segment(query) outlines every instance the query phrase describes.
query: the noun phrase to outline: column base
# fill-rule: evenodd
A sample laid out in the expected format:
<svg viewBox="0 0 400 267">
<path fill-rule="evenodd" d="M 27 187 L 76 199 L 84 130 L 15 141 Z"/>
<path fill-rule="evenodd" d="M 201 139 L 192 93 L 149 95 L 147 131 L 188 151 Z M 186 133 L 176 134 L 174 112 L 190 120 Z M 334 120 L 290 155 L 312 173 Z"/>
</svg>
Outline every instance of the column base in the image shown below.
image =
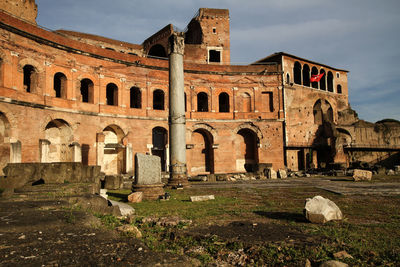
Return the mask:
<svg viewBox="0 0 400 267">
<path fill-rule="evenodd" d="M 177 175 L 179 174 L 172 174 L 169 180 L 168 181 L 167 187 L 170 188 L 185 188 L 190 187 L 187 177 L 187 175 L 185 174 Z"/>
<path fill-rule="evenodd" d="M 155 200 L 159 199 L 160 196 L 165 194 L 163 187 L 164 187 L 164 184 L 157 184 L 145 185 L 141 185 L 133 184 L 132 187 L 132 191 L 135 192 L 143 192 L 143 200 Z"/>
</svg>

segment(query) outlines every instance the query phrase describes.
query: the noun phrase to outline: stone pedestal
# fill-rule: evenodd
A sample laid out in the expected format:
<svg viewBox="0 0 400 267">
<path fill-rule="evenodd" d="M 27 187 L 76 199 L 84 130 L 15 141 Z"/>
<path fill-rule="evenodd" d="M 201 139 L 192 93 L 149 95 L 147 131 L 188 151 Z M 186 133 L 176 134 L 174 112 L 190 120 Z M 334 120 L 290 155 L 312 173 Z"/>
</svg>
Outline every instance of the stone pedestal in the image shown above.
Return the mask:
<svg viewBox="0 0 400 267">
<path fill-rule="evenodd" d="M 160 157 L 156 156 L 137 153 L 135 159 L 135 180 L 132 186 L 132 192 L 143 192 L 143 200 L 154 200 L 158 199 L 162 195 L 164 195 L 164 191 L 163 189 L 164 185 L 161 181 L 161 164 Z"/>
<path fill-rule="evenodd" d="M 149 185 L 144 184 L 140 185 L 138 184 L 133 184 L 132 187 L 132 191 L 135 192 L 142 192 L 143 194 L 143 200 L 155 200 L 159 199 L 159 196 L 164 195 L 164 188 L 163 190 L 164 184 L 160 183 L 161 184 L 147 184 Z"/>
</svg>

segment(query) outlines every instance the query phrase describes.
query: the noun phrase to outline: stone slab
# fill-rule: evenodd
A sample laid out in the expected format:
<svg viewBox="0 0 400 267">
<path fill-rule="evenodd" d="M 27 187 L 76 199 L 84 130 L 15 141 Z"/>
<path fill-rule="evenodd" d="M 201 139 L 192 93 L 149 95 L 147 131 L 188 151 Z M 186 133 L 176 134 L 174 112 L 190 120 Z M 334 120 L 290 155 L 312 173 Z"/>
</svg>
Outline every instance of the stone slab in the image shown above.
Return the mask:
<svg viewBox="0 0 400 267">
<path fill-rule="evenodd" d="M 372 172 L 367 170 L 365 170 L 355 169 L 353 175 L 353 180 L 356 181 L 371 181 L 372 177 Z"/>
<path fill-rule="evenodd" d="M 195 202 L 204 201 L 213 200 L 215 199 L 214 195 L 204 195 L 202 196 L 191 196 L 190 198 L 191 202 Z"/>
<path fill-rule="evenodd" d="M 134 184 L 141 185 L 161 184 L 161 162 L 160 157 L 152 155 L 148 155 L 139 153 L 137 153 L 135 157 L 135 180 Z"/>
</svg>

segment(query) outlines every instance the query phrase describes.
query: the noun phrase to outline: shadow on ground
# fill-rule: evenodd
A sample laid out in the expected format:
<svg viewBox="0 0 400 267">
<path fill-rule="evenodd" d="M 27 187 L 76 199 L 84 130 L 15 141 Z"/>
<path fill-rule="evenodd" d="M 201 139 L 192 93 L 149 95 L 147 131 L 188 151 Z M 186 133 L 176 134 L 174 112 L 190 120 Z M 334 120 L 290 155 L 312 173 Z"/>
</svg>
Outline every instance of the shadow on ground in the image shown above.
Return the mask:
<svg viewBox="0 0 400 267">
<path fill-rule="evenodd" d="M 300 223 L 308 222 L 304 216 L 304 215 L 299 213 L 283 212 L 273 212 L 259 211 L 255 211 L 254 213 L 260 216 L 262 216 L 270 219 L 281 220 L 290 221 Z"/>
</svg>

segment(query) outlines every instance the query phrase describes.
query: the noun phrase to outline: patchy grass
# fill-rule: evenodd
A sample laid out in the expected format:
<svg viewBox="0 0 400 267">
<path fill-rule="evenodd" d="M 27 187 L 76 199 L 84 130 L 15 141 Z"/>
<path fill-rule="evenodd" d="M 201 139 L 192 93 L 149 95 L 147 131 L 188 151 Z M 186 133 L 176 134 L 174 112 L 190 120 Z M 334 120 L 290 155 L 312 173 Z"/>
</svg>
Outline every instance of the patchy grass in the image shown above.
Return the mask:
<svg viewBox="0 0 400 267">
<path fill-rule="evenodd" d="M 293 266 L 304 265 L 307 258 L 315 265 L 327 260 L 334 259 L 334 253 L 344 250 L 354 257 L 340 260 L 351 265 L 361 265 L 396 266 L 400 260 L 400 197 L 366 196 L 342 196 L 311 187 L 304 186 L 295 188 L 207 188 L 207 189 L 195 187 L 183 190 L 167 190 L 171 195 L 170 201 L 147 201 L 131 205 L 136 209 L 137 219 L 134 223 L 143 232 L 143 240 L 152 250 L 165 251 L 192 256 L 200 260 L 203 264 L 223 262 L 235 265 L 252 265 Z M 323 225 L 312 224 L 306 221 L 302 215 L 305 199 L 316 195 L 321 195 L 334 201 L 341 209 L 346 219 L 340 222 L 329 222 Z M 149 216 L 163 217 L 178 216 L 183 219 L 193 220 L 193 224 L 188 227 L 165 227 L 141 223 L 140 218 Z M 193 203 L 188 200 L 191 195 L 215 194 L 215 200 Z M 121 190 L 109 192 L 110 198 L 124 201 L 130 192 Z"/>
</svg>

